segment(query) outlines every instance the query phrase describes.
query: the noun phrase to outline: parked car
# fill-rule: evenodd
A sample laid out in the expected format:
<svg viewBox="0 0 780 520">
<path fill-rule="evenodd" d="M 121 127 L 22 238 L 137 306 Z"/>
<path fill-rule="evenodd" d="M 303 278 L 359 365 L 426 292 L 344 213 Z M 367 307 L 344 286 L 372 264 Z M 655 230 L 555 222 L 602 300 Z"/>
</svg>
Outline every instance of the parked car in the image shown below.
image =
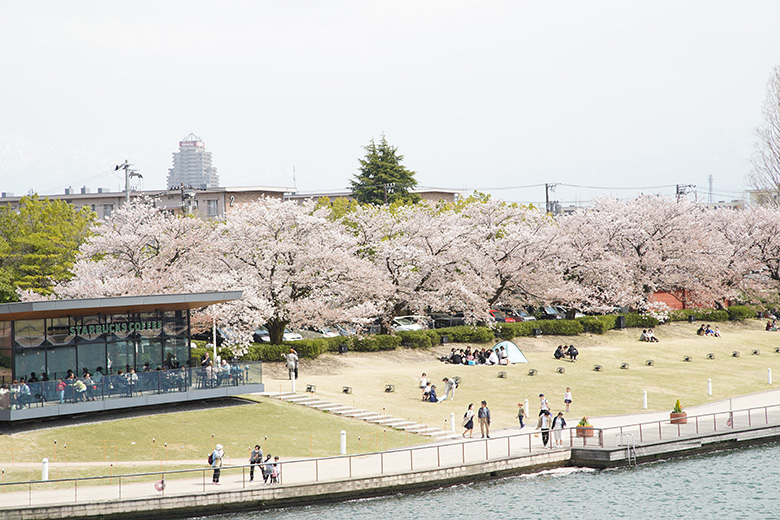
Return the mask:
<svg viewBox="0 0 780 520">
<path fill-rule="evenodd" d="M 558 312 L 554 307 L 550 306 L 542 306 L 533 312 L 541 319 L 564 319 L 565 315 Z"/>
<path fill-rule="evenodd" d="M 270 343 L 270 335 L 266 328 L 261 328 L 256 330 L 253 334 L 253 338 L 255 342 L 260 343 Z M 289 329 L 285 329 L 283 336 L 283 341 L 299 341 L 303 339 L 302 335 Z"/>
<path fill-rule="evenodd" d="M 505 316 L 512 317 L 515 322 L 535 321 L 536 317 L 533 316 L 521 309 L 517 308 L 504 306 L 497 307 Z"/>
<path fill-rule="evenodd" d="M 569 310 L 574 311 L 574 315 L 572 316 L 576 319 L 577 318 L 585 317 L 585 315 L 577 310 L 575 309 L 568 309 L 564 307 L 560 306 L 553 306 L 554 309 L 564 316 L 565 319 L 569 314 Z"/>
<path fill-rule="evenodd" d="M 461 326 L 466 324 L 463 312 L 451 314 L 435 313 L 429 314 L 433 324 L 433 328 L 444 328 L 448 327 Z"/>
<path fill-rule="evenodd" d="M 505 322 L 509 323 L 513 323 L 516 321 L 513 317 L 503 314 L 500 310 L 496 309 L 492 309 L 488 311 L 495 321 L 501 323 Z"/>
<path fill-rule="evenodd" d="M 425 316 L 417 316 L 411 315 L 409 316 L 402 316 L 394 318 L 391 323 L 391 329 L 395 332 L 422 330 L 428 328 L 429 317 Z"/>
</svg>

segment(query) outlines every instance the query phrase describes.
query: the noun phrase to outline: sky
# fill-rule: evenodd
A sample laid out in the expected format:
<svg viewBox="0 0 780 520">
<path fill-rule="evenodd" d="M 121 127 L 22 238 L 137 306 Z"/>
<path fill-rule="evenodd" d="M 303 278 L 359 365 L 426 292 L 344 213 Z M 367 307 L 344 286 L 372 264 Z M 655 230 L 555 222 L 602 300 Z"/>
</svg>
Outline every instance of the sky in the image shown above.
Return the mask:
<svg viewBox="0 0 780 520">
<path fill-rule="evenodd" d="M 44 1 L 3 3 L 0 9 L 0 191 L 22 195 L 32 190 L 42 195 L 63 193 L 68 186 L 123 190 L 125 178 L 112 170 L 126 159 L 144 176 L 139 189 L 163 189 L 179 141 L 193 131 L 213 155 L 221 185 L 295 187 L 300 192 L 345 190 L 356 172 L 366 144 L 382 135 L 397 149 L 421 186 L 484 192 L 509 201 L 544 202 L 546 184 L 557 184 L 550 197 L 565 204 L 583 202 L 598 196 L 632 197 L 639 193 L 674 194 L 676 184 L 695 184 L 699 200 L 708 200 L 711 174 L 714 201 L 743 197 L 771 68 L 780 64 L 780 2 L 770 1 L 560 1 L 555 2 L 430 0 L 232 1 Z"/>
</svg>

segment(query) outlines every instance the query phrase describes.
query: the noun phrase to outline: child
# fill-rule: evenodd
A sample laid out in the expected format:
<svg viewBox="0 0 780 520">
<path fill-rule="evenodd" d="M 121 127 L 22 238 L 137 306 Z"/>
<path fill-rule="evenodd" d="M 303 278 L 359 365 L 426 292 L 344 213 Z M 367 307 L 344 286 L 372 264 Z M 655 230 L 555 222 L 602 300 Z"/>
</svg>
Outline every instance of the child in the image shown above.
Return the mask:
<svg viewBox="0 0 780 520">
<path fill-rule="evenodd" d="M 572 396 L 571 391 L 569 387 L 566 387 L 566 389 L 564 397 L 564 402 L 566 406 L 566 412 L 570 412 L 570 405 L 572 402 Z"/>
<path fill-rule="evenodd" d="M 524 429 L 524 418 L 527 417 L 527 416 L 524 409 L 524 403 L 519 401 L 518 406 L 519 410 L 518 411 L 518 418 L 521 430 L 523 427 Z"/>
</svg>

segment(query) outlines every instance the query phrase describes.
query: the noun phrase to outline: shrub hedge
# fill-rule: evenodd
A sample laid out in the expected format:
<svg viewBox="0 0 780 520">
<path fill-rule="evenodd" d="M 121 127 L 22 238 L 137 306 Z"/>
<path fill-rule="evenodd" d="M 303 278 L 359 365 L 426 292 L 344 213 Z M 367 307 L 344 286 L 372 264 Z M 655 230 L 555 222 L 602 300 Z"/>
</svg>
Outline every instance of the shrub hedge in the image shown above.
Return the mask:
<svg viewBox="0 0 780 520">
<path fill-rule="evenodd" d="M 727 311 L 730 319 L 734 321 L 741 321 L 747 319 L 752 318 L 756 316 L 756 310 L 748 306 L 742 305 L 735 305 L 728 308 Z"/>
<path fill-rule="evenodd" d="M 281 345 L 252 344 L 242 359 L 249 361 L 280 361 L 290 347 L 294 347 L 301 358 L 314 359 L 326 352 L 337 352 L 340 345 L 346 345 L 349 350 L 370 352 L 394 350 L 402 346 L 410 348 L 428 348 L 441 344 L 442 336 L 447 336 L 449 342 L 460 343 L 491 343 L 498 337 L 507 339 L 532 336 L 534 329 L 538 328 L 546 335 L 574 336 L 586 332 L 600 335 L 616 327 L 617 315 L 587 316 L 573 320 L 539 320 L 528 322 L 496 324 L 496 328 L 469 325 L 418 331 L 399 332 L 394 335 L 351 336 L 311 339 L 285 343 Z M 714 322 L 732 320 L 742 320 L 755 317 L 755 310 L 748 306 L 736 305 L 725 310 L 703 309 L 689 309 L 670 312 L 669 321 L 684 321 L 693 315 L 697 320 Z M 626 327 L 651 328 L 659 325 L 658 320 L 652 316 L 635 313 L 626 313 Z M 202 345 L 192 349 L 192 356 L 195 360 L 207 351 Z M 223 357 L 233 357 L 228 347 L 220 347 L 218 354 Z"/>
</svg>

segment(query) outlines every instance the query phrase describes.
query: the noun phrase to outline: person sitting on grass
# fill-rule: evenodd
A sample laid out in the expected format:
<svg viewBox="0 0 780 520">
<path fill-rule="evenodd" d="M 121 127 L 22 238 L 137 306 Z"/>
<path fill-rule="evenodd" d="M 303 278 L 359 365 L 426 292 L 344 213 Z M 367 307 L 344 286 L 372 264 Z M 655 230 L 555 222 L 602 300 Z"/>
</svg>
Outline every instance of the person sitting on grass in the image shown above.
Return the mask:
<svg viewBox="0 0 780 520">
<path fill-rule="evenodd" d="M 434 403 L 438 402 L 438 399 L 436 393 L 436 385 L 431 385 L 429 394 L 428 395 L 428 401 Z"/>
<path fill-rule="evenodd" d="M 697 335 L 702 336 L 704 336 L 706 332 L 706 329 L 704 324 L 702 324 L 697 331 Z"/>
<path fill-rule="evenodd" d="M 647 336 L 647 330 L 643 330 L 639 338 L 640 341 L 649 341 L 648 337 Z"/>
<path fill-rule="evenodd" d="M 570 361 L 575 362 L 577 361 L 578 351 L 574 346 L 575 345 L 570 345 L 567 351 L 568 352 L 566 352 L 570 359 Z"/>
<path fill-rule="evenodd" d="M 559 345 L 555 351 L 554 353 L 554 357 L 556 360 L 564 358 L 566 354 L 565 355 L 564 349 L 562 345 Z"/>
<path fill-rule="evenodd" d="M 429 401 L 430 394 L 432 386 L 430 382 L 428 381 L 423 389 L 422 400 L 425 401 Z"/>
<path fill-rule="evenodd" d="M 491 365 L 497 365 L 499 361 L 499 359 L 495 351 L 494 350 L 490 350 L 490 352 L 487 358 L 486 363 L 486 364 Z"/>
<path fill-rule="evenodd" d="M 653 329 L 648 329 L 646 335 L 646 341 L 651 342 L 659 342 L 658 338 L 654 335 L 654 333 Z"/>
</svg>

